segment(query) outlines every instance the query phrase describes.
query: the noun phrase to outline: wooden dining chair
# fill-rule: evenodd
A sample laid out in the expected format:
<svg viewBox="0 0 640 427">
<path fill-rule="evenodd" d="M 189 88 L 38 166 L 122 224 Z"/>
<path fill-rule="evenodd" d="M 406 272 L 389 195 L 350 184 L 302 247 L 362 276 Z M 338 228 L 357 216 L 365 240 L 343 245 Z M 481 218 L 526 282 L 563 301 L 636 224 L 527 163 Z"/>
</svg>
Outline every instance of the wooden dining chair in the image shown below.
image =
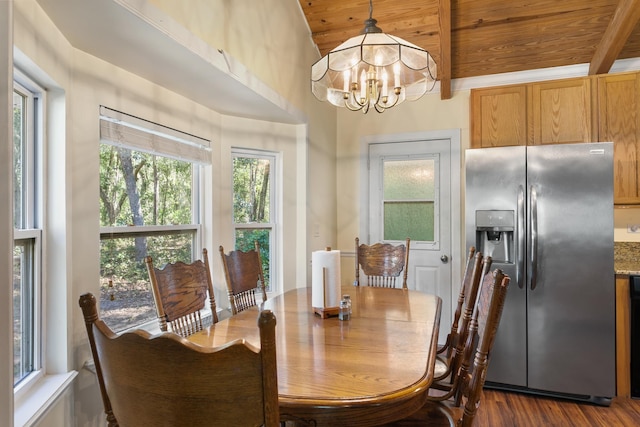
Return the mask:
<svg viewBox="0 0 640 427">
<path fill-rule="evenodd" d="M 479 304 L 478 305 L 479 294 L 484 286 L 489 286 L 485 282 L 490 281 L 492 274 L 490 270 L 492 259 L 491 257 L 483 257 L 478 253 L 482 259 L 480 272 L 470 288 L 470 292 L 468 296 L 468 304 L 466 304 L 462 321 L 460 327 L 460 333 L 457 339 L 457 344 L 453 351 L 452 357 L 444 362 L 446 366 L 444 373 L 439 366 L 442 362 L 439 357 L 436 362 L 436 374 L 429 391 L 430 398 L 434 400 L 440 400 L 447 399 L 457 394 L 461 384 L 460 377 L 464 376 L 465 370 L 460 368 L 474 352 L 478 343 L 477 338 L 477 320 Z"/>
<path fill-rule="evenodd" d="M 203 329 L 210 324 L 218 322 L 217 310 L 213 288 L 207 250 L 203 248 L 202 259 L 189 264 L 181 262 L 169 263 L 160 268 L 154 266 L 152 257 L 146 256 L 145 261 L 153 293 L 159 324 L 161 331 L 167 331 L 169 326 L 171 331 L 185 337 Z M 209 306 L 211 310 L 211 319 L 202 314 L 207 298 L 209 299 Z"/>
<path fill-rule="evenodd" d="M 222 245 L 219 249 L 224 269 L 228 293 L 232 314 L 234 315 L 246 309 L 257 305 L 256 293 L 261 292 L 262 301 L 267 301 L 266 286 L 262 266 L 259 243 L 255 241 L 255 248 L 246 252 L 239 250 L 234 250 L 226 254 Z"/>
<path fill-rule="evenodd" d="M 478 345 L 468 344 L 464 348 L 475 350 L 466 353 L 463 362 L 459 368 L 460 372 L 455 381 L 459 382 L 452 393 L 435 398 L 430 396 L 424 405 L 415 413 L 401 420 L 391 423 L 385 424 L 384 427 L 436 427 L 447 426 L 472 427 L 475 416 L 480 403 L 491 351 L 499 325 L 510 278 L 499 269 L 485 275 L 482 281 L 481 288 L 472 322 L 472 326 L 467 340 Z"/>
<path fill-rule="evenodd" d="M 355 237 L 355 285 L 360 287 L 360 275 L 361 269 L 367 279 L 366 284 L 370 286 L 393 288 L 397 287 L 397 280 L 403 272 L 402 281 L 402 288 L 407 290 L 407 280 L 410 244 L 410 238 L 407 238 L 405 244 L 400 244 L 395 246 L 388 243 L 376 243 L 372 245 L 364 244 L 359 244 L 359 238 Z"/>
<path fill-rule="evenodd" d="M 437 353 L 441 355 L 444 351 L 449 358 L 456 345 L 460 319 L 462 315 L 465 301 L 467 300 L 466 295 L 469 294 L 471 285 L 474 277 L 474 273 L 479 272 L 475 267 L 474 261 L 481 262 L 480 259 L 476 259 L 476 248 L 472 245 L 468 251 L 461 285 L 458 297 L 457 304 L 452 323 L 451 329 L 447 336 L 445 343 L 441 346 L 439 346 Z"/>
<path fill-rule="evenodd" d="M 231 426 L 259 426 L 274 427 L 279 425 L 279 413 L 275 334 L 276 318 L 270 310 L 261 311 L 257 322 L 260 332 L 260 349 L 256 348 L 240 339 L 215 348 L 201 347 L 176 334 L 166 332 L 153 336 L 141 330 L 116 335 L 98 316 L 95 297 L 88 293 L 81 296 L 79 302 L 83 312 L 87 332 L 109 426 L 129 427 L 154 426 L 226 427 Z"/>
<path fill-rule="evenodd" d="M 457 369 L 460 365 L 466 349 L 467 341 L 473 318 L 476 306 L 477 298 L 481 283 L 483 279 L 489 271 L 492 264 L 492 258 L 488 256 L 483 257 L 482 252 L 477 252 L 470 267 L 471 271 L 468 275 L 468 283 L 463 283 L 463 288 L 466 288 L 465 295 L 462 296 L 464 310 L 461 310 L 460 319 L 455 331 L 451 333 L 452 337 L 446 339 L 452 342 L 447 349 L 437 356 L 434 374 L 434 381 L 431 388 L 447 391 L 450 390 L 457 374 Z"/>
</svg>

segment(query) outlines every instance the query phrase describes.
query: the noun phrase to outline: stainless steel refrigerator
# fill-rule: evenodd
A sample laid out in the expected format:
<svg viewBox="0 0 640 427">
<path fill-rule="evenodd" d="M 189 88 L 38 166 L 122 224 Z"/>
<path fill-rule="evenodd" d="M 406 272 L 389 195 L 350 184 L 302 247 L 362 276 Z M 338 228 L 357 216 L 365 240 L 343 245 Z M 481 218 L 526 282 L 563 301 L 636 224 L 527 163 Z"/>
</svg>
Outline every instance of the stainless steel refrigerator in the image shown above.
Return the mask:
<svg viewBox="0 0 640 427">
<path fill-rule="evenodd" d="M 491 357 L 486 386 L 557 395 L 607 405 L 615 394 L 615 294 L 613 234 L 613 144 L 608 142 L 518 147 L 504 147 L 466 150 L 466 243 L 493 257 L 493 268 L 502 268 L 512 278 Z"/>
</svg>

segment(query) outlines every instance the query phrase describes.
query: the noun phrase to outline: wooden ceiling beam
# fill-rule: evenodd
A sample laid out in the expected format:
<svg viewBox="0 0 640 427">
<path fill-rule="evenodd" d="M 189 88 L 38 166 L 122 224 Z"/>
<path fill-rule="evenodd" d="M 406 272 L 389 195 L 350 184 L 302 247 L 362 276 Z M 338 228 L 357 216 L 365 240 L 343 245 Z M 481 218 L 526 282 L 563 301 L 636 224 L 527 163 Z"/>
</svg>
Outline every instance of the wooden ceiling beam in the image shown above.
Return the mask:
<svg viewBox="0 0 640 427">
<path fill-rule="evenodd" d="M 607 73 L 620 53 L 639 20 L 640 20 L 640 0 L 620 0 L 611 20 L 592 58 L 589 69 L 589 75 Z"/>
<path fill-rule="evenodd" d="M 440 63 L 437 71 L 440 81 L 440 92 L 442 100 L 451 99 L 451 33 L 452 29 L 451 20 L 451 0 L 440 0 L 438 13 L 439 19 L 440 51 Z"/>
</svg>

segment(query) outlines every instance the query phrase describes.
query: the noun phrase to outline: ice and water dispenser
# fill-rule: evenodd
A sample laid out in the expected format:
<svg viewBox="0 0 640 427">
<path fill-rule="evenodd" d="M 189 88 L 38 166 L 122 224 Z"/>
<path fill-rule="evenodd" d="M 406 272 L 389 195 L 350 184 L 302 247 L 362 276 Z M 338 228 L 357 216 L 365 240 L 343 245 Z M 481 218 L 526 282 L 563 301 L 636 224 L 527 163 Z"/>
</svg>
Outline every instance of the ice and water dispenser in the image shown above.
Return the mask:
<svg viewBox="0 0 640 427">
<path fill-rule="evenodd" d="M 491 256 L 493 263 L 514 263 L 514 245 L 515 213 L 511 210 L 476 210 L 476 249 L 486 256 Z"/>
</svg>

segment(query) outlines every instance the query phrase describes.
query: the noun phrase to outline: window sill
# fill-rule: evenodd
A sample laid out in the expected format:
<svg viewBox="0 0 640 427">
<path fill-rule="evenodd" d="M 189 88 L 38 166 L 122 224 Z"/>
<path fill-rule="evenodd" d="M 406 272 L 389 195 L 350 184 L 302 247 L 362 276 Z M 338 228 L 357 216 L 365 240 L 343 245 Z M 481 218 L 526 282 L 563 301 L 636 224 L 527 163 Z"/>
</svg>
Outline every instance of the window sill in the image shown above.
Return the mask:
<svg viewBox="0 0 640 427">
<path fill-rule="evenodd" d="M 32 426 L 42 416 L 57 399 L 72 383 L 74 378 L 77 376 L 77 370 L 62 374 L 47 375 L 38 381 L 22 398 L 15 402 L 14 407 L 14 427 Z"/>
</svg>

